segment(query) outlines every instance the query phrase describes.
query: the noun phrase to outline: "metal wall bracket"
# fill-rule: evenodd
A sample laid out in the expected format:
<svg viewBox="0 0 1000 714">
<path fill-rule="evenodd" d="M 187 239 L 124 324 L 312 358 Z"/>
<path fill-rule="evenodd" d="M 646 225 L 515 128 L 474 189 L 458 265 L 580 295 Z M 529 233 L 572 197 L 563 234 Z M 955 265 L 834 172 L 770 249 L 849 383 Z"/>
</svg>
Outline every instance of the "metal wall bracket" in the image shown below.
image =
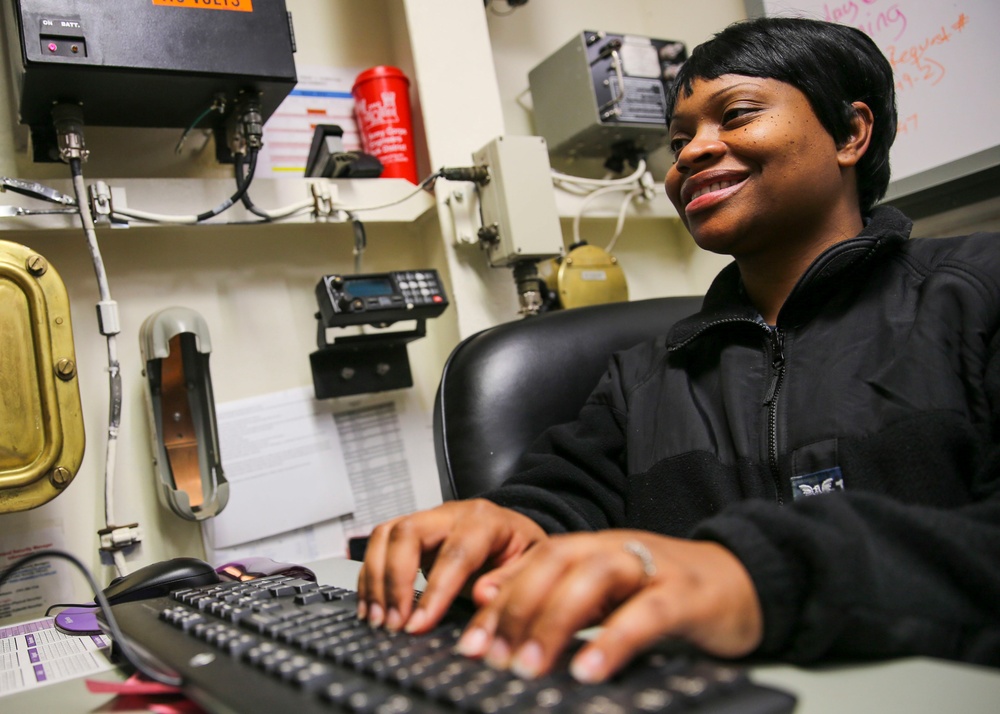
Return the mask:
<svg viewBox="0 0 1000 714">
<path fill-rule="evenodd" d="M 310 355 L 316 399 L 323 399 L 412 387 L 413 381 L 408 358 L 406 343 L 426 336 L 426 321 L 419 318 L 413 331 L 341 336 L 329 343 L 326 338 L 326 325 L 319 319 L 317 342 L 319 349 Z"/>
</svg>

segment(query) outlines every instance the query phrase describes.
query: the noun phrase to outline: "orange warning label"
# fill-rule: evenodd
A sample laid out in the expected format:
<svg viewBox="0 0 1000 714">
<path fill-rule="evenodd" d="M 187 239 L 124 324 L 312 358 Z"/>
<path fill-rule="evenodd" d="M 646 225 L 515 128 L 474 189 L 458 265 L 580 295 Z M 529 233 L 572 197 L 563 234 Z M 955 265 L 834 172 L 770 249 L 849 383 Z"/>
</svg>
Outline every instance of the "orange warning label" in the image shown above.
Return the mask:
<svg viewBox="0 0 1000 714">
<path fill-rule="evenodd" d="M 153 5 L 161 6 L 182 7 L 215 10 L 223 10 L 249 12 L 253 12 L 252 0 L 152 0 Z"/>
</svg>

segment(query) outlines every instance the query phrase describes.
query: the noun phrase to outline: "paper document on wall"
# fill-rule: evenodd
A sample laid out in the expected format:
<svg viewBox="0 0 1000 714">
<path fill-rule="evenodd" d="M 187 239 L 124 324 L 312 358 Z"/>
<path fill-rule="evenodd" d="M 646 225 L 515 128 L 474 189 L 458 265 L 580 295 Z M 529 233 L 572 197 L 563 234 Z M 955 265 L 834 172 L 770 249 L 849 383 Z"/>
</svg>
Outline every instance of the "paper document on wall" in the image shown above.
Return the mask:
<svg viewBox="0 0 1000 714">
<path fill-rule="evenodd" d="M 296 530 L 230 547 L 216 547 L 206 538 L 206 558 L 216 565 L 250 556 L 266 556 L 279 561 L 304 563 L 347 554 L 349 537 L 368 535 L 374 526 L 390 518 L 440 503 L 432 444 L 430 417 L 408 393 L 399 392 L 393 395 L 379 394 L 363 395 L 330 401 L 342 451 L 355 500 L 355 509 L 349 514 Z"/>
<path fill-rule="evenodd" d="M 362 68 L 347 68 L 297 64 L 297 84 L 264 125 L 265 141 L 258 155 L 255 175 L 259 177 L 289 175 L 303 175 L 309 155 L 314 130 L 317 124 L 338 125 L 343 131 L 342 142 L 344 151 L 355 151 L 361 148 L 354 112 L 354 100 L 351 90 L 354 80 Z"/>
<path fill-rule="evenodd" d="M 231 491 L 229 503 L 221 514 L 205 523 L 207 539 L 214 548 L 224 548 L 295 530 L 353 512 L 355 504 L 338 432 L 329 404 L 315 400 L 311 387 L 289 390 L 216 405 L 222 463 Z"/>
<path fill-rule="evenodd" d="M 43 558 L 26 564 L 10 575 L 0 588 L 0 623 L 19 621 L 35 616 L 41 616 L 50 604 L 56 602 L 72 602 L 74 598 L 73 578 L 74 571 L 70 563 L 59 558 Z M 9 532 L 0 534 L 0 572 L 4 571 L 23 557 L 46 550 L 66 550 L 66 540 L 62 523 L 47 519 L 35 518 L 31 521 L 23 521 L 21 526 L 13 528 Z"/>
</svg>

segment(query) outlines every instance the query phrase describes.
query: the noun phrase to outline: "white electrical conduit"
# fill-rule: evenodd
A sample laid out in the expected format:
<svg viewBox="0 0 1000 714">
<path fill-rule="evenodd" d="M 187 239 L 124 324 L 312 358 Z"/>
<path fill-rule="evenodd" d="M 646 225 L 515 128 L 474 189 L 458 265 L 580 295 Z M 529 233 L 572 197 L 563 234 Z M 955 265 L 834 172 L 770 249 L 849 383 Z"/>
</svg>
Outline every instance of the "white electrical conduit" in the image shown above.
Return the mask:
<svg viewBox="0 0 1000 714">
<path fill-rule="evenodd" d="M 552 170 L 552 177 L 554 182 L 562 184 L 563 183 L 575 186 L 585 186 L 597 188 L 626 185 L 639 182 L 646 171 L 646 161 L 640 160 L 636 169 L 633 173 L 627 176 L 615 179 L 595 179 L 575 176 Z"/>
<path fill-rule="evenodd" d="M 574 243 L 581 243 L 580 226 L 582 218 L 588 203 L 601 196 L 613 193 L 623 193 L 627 194 L 621 205 L 618 215 L 618 221 L 614 235 L 606 250 L 610 251 L 620 234 L 626 211 L 632 200 L 643 192 L 642 187 L 624 186 L 609 186 L 592 191 L 584 198 L 576 215 L 573 222 L 573 231 Z"/>
<path fill-rule="evenodd" d="M 121 416 L 122 388 L 116 338 L 117 326 L 110 334 L 102 327 L 107 343 L 110 400 L 105 467 L 105 521 L 108 528 L 116 527 L 114 512 L 114 487 L 117 459 L 117 442 Z M 97 241 L 95 226 L 89 208 L 80 159 L 71 159 L 70 164 L 77 205 L 91 255 L 99 291 L 99 315 L 112 314 L 117 324 L 117 306 L 111 298 L 106 271 Z M 120 550 L 114 550 L 113 556 L 117 573 L 121 576 L 127 573 L 124 555 Z"/>
</svg>

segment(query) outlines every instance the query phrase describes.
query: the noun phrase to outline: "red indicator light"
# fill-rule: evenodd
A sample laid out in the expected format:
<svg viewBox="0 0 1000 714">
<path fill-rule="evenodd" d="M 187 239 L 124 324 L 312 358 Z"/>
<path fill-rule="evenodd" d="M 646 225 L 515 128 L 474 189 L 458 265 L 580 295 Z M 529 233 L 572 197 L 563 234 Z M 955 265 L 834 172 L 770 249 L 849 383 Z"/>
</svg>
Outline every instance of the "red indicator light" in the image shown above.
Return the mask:
<svg viewBox="0 0 1000 714">
<path fill-rule="evenodd" d="M 51 42 L 48 44 L 48 48 L 50 52 L 55 52 L 59 49 L 56 43 Z"/>
</svg>

